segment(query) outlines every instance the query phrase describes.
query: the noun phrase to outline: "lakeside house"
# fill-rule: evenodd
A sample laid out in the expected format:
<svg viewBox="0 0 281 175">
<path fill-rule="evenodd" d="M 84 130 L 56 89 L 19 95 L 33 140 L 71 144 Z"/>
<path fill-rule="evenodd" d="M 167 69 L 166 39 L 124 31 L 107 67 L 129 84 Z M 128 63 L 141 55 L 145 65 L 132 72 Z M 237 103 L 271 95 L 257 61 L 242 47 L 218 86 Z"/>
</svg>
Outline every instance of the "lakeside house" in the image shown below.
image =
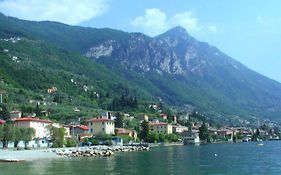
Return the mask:
<svg viewBox="0 0 281 175">
<path fill-rule="evenodd" d="M 66 127 L 68 127 L 70 131 L 69 131 L 71 136 L 76 137 L 74 138 L 79 139 L 79 137 L 81 134 L 85 134 L 88 133 L 89 129 L 89 127 L 85 125 L 66 125 Z"/>
<path fill-rule="evenodd" d="M 188 145 L 193 144 L 198 145 L 200 144 L 199 131 L 197 130 L 193 130 L 191 131 L 185 131 L 181 133 L 182 139 L 183 139 L 183 143 L 184 145 Z"/>
<path fill-rule="evenodd" d="M 168 124 L 169 123 L 159 122 L 150 122 L 149 124 L 149 128 L 151 132 L 161 133 L 166 134 L 172 134 L 173 132 L 172 125 Z"/>
<path fill-rule="evenodd" d="M 110 134 L 110 135 L 114 134 L 115 127 L 114 120 L 103 118 L 94 118 L 87 121 L 88 123 L 89 133 L 96 135 L 99 134 Z"/>
<path fill-rule="evenodd" d="M 173 128 L 173 133 L 177 134 L 184 133 L 182 132 L 188 131 L 188 127 L 180 125 L 174 125 L 172 126 Z"/>
<path fill-rule="evenodd" d="M 128 136 L 134 139 L 135 141 L 137 138 L 137 132 L 136 131 L 123 128 L 115 128 L 115 134 L 118 136 L 122 136 L 123 135 Z"/>
<path fill-rule="evenodd" d="M 34 147 L 47 147 L 50 139 L 50 131 L 48 126 L 53 125 L 53 123 L 56 128 L 56 124 L 49 120 L 36 118 L 32 117 L 26 117 L 22 118 L 18 118 L 13 120 L 15 126 L 24 127 L 30 127 L 34 129 L 35 130 L 35 134 L 32 141 L 29 144 L 29 146 Z"/>
</svg>

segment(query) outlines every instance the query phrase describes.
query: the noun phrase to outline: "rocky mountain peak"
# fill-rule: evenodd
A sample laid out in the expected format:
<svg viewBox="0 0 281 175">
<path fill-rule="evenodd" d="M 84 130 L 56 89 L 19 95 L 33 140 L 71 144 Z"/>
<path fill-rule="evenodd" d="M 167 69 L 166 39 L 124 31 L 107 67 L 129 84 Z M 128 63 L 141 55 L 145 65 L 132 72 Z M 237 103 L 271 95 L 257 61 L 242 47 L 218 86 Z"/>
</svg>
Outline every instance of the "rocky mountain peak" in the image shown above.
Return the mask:
<svg viewBox="0 0 281 175">
<path fill-rule="evenodd" d="M 164 33 L 157 36 L 156 37 L 156 38 L 161 39 L 169 38 L 178 39 L 190 39 L 191 37 L 188 33 L 186 29 L 180 26 L 179 26 L 172 28 Z"/>
</svg>

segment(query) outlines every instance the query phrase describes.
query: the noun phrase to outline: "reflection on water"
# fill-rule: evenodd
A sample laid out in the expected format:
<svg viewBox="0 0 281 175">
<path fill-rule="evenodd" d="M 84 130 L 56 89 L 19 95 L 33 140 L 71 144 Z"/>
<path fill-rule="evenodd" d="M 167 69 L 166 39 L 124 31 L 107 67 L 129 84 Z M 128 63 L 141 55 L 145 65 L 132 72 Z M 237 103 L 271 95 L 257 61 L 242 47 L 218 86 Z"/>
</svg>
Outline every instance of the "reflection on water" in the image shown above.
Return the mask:
<svg viewBox="0 0 281 175">
<path fill-rule="evenodd" d="M 226 175 L 253 174 L 264 174 L 271 175 L 280 174 L 281 170 L 281 157 L 279 156 L 281 152 L 281 141 L 277 142 L 266 142 L 263 147 L 257 147 L 255 143 L 228 144 L 193 146 L 181 146 L 154 148 L 147 152 L 141 152 L 119 153 L 112 157 L 77 158 L 67 158 L 43 160 L 39 160 L 32 162 L 19 163 L 15 164 L 0 163 L 0 175 L 83 175 L 106 174 L 115 175 L 126 174 L 146 175 L 169 174 L 199 175 L 222 174 Z"/>
</svg>

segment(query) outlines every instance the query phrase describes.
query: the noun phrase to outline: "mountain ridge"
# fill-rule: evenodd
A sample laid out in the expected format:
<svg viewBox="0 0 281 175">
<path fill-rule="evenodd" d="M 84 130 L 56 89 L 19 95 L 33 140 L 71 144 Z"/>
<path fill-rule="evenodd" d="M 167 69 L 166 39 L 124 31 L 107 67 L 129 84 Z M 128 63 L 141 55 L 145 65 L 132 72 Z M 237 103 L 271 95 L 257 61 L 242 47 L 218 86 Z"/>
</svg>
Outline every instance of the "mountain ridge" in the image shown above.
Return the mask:
<svg viewBox="0 0 281 175">
<path fill-rule="evenodd" d="M 58 47 L 81 54 L 93 60 L 99 64 L 103 64 L 117 75 L 129 81 L 149 93 L 156 98 L 161 99 L 173 105 L 180 106 L 191 104 L 197 107 L 218 115 L 241 115 L 242 117 L 257 116 L 261 114 L 268 118 L 273 118 L 278 119 L 281 113 L 280 109 L 281 101 L 281 84 L 262 75 L 251 70 L 239 62 L 228 56 L 215 47 L 204 42 L 198 41 L 188 34 L 186 30 L 179 26 L 169 30 L 162 34 L 155 37 L 150 37 L 141 33 L 129 33 L 111 29 L 96 29 L 65 25 L 60 23 L 44 22 L 36 22 L 24 21 L 13 18 L 9 18 L 1 16 L 0 21 L 4 21 L 0 25 L 0 36 L 2 37 L 8 34 L 14 35 L 22 32 L 24 36 L 32 37 L 46 41 Z"/>
</svg>

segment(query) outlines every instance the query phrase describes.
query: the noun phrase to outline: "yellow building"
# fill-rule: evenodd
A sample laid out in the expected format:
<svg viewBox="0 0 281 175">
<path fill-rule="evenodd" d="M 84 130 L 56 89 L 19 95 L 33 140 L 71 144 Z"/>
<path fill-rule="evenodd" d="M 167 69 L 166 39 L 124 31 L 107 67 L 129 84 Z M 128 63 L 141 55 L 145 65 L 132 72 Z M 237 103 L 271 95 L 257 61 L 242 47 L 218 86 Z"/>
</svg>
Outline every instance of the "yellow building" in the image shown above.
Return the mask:
<svg viewBox="0 0 281 175">
<path fill-rule="evenodd" d="M 110 134 L 110 135 L 114 134 L 115 128 L 114 121 L 110 119 L 102 118 L 96 118 L 88 120 L 89 133 L 90 133 L 95 135 L 100 133 L 103 134 Z"/>
<path fill-rule="evenodd" d="M 172 127 L 173 126 L 167 123 L 161 122 L 150 122 L 149 125 L 150 132 L 153 132 L 167 134 L 172 134 L 173 130 Z"/>
</svg>

